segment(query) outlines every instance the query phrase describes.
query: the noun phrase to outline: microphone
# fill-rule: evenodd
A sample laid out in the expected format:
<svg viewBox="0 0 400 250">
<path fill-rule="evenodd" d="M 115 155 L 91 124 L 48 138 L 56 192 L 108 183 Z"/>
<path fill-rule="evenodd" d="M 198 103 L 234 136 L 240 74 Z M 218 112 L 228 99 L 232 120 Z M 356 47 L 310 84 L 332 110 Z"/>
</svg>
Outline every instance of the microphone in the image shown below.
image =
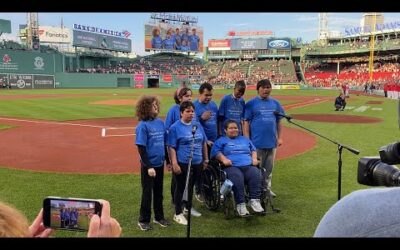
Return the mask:
<svg viewBox="0 0 400 250">
<path fill-rule="evenodd" d="M 195 133 L 197 129 L 197 125 L 193 125 L 192 128 L 192 135 L 194 136 Z"/>
<path fill-rule="evenodd" d="M 274 111 L 274 114 L 278 116 L 281 116 L 289 120 L 293 118 L 292 117 L 288 115 L 283 114 L 278 111 Z"/>
</svg>

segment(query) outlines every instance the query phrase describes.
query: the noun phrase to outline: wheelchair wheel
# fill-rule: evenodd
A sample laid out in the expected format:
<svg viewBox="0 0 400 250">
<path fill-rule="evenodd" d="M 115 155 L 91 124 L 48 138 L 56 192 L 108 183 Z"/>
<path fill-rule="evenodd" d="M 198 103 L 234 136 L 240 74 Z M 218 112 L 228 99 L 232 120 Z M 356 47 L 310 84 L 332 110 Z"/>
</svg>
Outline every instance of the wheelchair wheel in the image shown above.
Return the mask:
<svg viewBox="0 0 400 250">
<path fill-rule="evenodd" d="M 217 210 L 220 206 L 220 185 L 219 176 L 216 171 L 212 166 L 208 166 L 205 170 L 202 171 L 201 182 L 201 193 L 204 199 L 205 204 L 208 209 L 213 211 Z"/>
</svg>

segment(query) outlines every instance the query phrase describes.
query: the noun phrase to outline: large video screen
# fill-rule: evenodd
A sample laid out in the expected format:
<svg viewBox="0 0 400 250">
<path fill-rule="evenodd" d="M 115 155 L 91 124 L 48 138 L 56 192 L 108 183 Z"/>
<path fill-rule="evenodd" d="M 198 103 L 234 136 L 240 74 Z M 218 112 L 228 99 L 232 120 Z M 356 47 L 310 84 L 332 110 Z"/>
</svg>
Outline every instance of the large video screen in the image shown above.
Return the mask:
<svg viewBox="0 0 400 250">
<path fill-rule="evenodd" d="M 198 26 L 188 25 L 183 24 L 181 25 L 174 25 L 167 23 L 160 23 L 156 24 L 145 24 L 145 50 L 159 50 L 178 51 L 199 52 L 203 52 L 203 28 Z"/>
<path fill-rule="evenodd" d="M 129 39 L 111 36 L 75 30 L 73 30 L 73 46 L 85 47 L 101 49 L 116 51 L 127 52 L 132 52 L 131 44 L 131 40 Z"/>
<path fill-rule="evenodd" d="M 250 38 L 246 39 L 239 38 L 235 39 L 232 39 L 231 42 L 231 49 L 234 50 L 249 50 L 262 49 L 266 49 L 266 39 L 264 38 Z"/>
</svg>

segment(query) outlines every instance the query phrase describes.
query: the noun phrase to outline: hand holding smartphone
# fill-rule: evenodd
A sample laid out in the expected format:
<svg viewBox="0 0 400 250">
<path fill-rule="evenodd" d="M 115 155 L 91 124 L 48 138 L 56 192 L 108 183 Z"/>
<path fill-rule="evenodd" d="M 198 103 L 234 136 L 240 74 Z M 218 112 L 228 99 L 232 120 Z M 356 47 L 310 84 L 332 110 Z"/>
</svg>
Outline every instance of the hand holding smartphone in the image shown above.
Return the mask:
<svg viewBox="0 0 400 250">
<path fill-rule="evenodd" d="M 54 197 L 50 196 L 43 199 L 43 223 L 45 227 L 49 227 L 54 229 L 58 229 L 78 231 L 88 231 L 91 217 L 96 213 L 100 218 L 102 209 L 102 205 L 100 201 L 92 199 L 70 198 Z"/>
</svg>

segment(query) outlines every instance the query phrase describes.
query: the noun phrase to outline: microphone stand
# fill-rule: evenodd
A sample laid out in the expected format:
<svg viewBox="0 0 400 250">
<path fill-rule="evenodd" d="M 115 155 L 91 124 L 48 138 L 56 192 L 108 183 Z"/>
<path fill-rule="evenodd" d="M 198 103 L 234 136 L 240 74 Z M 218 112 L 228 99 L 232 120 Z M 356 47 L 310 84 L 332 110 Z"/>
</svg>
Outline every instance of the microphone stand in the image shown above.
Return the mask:
<svg viewBox="0 0 400 250">
<path fill-rule="evenodd" d="M 194 147 L 195 135 L 195 131 L 191 133 L 193 134 L 193 136 L 192 140 L 190 153 L 188 166 L 186 178 L 185 189 L 183 195 L 182 202 L 186 205 L 188 212 L 188 217 L 187 222 L 188 220 L 187 229 L 187 238 L 190 238 L 190 232 L 191 218 L 192 198 L 193 192 L 191 182 L 191 178 L 190 178 L 192 174 L 191 168 L 193 155 Z"/>
<path fill-rule="evenodd" d="M 288 122 L 297 126 L 316 135 L 329 141 L 336 145 L 337 145 L 339 154 L 338 165 L 338 200 L 342 199 L 341 198 L 341 181 L 342 161 L 342 152 L 343 148 L 347 149 L 349 151 L 354 154 L 358 155 L 360 153 L 359 151 L 355 149 L 335 141 L 324 136 L 314 131 L 303 126 L 292 121 L 291 122 L 292 117 L 288 116 L 284 116 L 287 120 Z"/>
</svg>

